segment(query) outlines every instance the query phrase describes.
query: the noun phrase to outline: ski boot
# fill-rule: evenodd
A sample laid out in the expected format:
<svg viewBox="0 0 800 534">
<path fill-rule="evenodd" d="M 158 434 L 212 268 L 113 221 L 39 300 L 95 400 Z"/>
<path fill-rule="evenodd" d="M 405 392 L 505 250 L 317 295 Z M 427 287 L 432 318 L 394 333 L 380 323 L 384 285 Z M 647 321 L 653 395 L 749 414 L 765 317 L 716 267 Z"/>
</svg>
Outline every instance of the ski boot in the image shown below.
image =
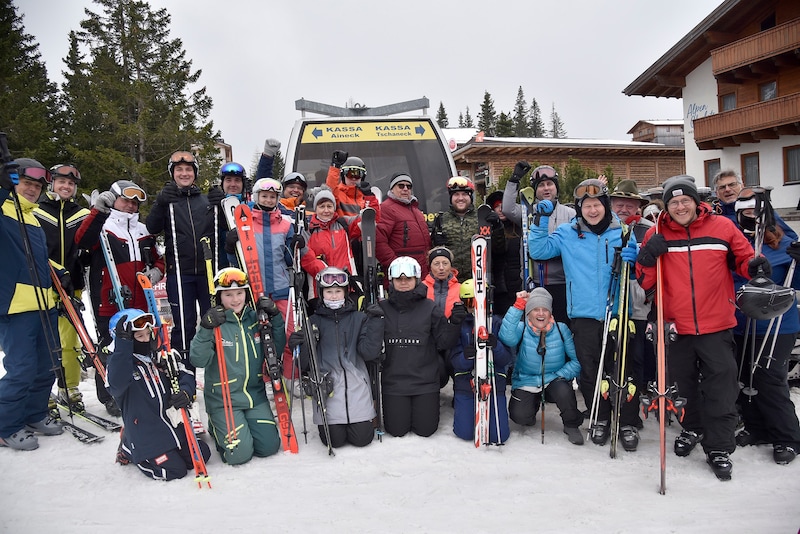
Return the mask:
<svg viewBox="0 0 800 534">
<path fill-rule="evenodd" d="M 784 465 L 788 464 L 794 460 L 797 455 L 797 452 L 795 448 L 790 446 L 779 444 L 775 444 L 773 450 L 773 458 L 776 463 L 780 465 Z"/>
<path fill-rule="evenodd" d="M 591 439 L 594 444 L 601 445 L 605 445 L 608 440 L 610 436 L 610 428 L 609 421 L 600 421 L 596 422 L 591 431 Z"/>
<path fill-rule="evenodd" d="M 639 437 L 637 429 L 633 426 L 628 425 L 621 428 L 620 436 L 622 444 L 624 450 L 630 452 L 636 451 L 638 446 L 639 441 Z"/>
<path fill-rule="evenodd" d="M 105 402 L 104 405 L 108 414 L 114 417 L 121 417 L 121 411 L 116 402 L 113 398 L 111 398 Z"/>
<path fill-rule="evenodd" d="M 23 429 L 5 438 L 0 438 L 0 447 L 8 447 L 17 450 L 23 450 L 28 451 L 37 449 L 39 447 L 38 440 L 34 434 L 26 429 Z"/>
<path fill-rule="evenodd" d="M 64 430 L 59 420 L 52 417 L 48 414 L 45 418 L 38 422 L 26 425 L 25 430 L 32 433 L 39 433 L 43 435 L 50 436 L 63 434 Z"/>
<path fill-rule="evenodd" d="M 703 435 L 693 431 L 686 430 L 682 430 L 681 434 L 676 439 L 674 445 L 674 451 L 677 456 L 682 457 L 688 456 L 698 443 L 702 441 Z"/>
<path fill-rule="evenodd" d="M 58 400 L 61 404 L 71 407 L 72 411 L 77 413 L 81 413 L 85 411 L 85 406 L 83 401 L 82 394 L 77 387 L 70 387 L 66 389 L 59 387 Z"/>
<path fill-rule="evenodd" d="M 568 436 L 568 440 L 575 445 L 584 445 L 584 440 L 583 435 L 579 428 L 575 427 L 564 427 L 564 433 Z"/>
<path fill-rule="evenodd" d="M 732 469 L 732 463 L 727 452 L 721 451 L 711 451 L 707 453 L 707 462 L 711 467 L 716 477 L 720 480 L 726 481 L 731 479 Z"/>
</svg>

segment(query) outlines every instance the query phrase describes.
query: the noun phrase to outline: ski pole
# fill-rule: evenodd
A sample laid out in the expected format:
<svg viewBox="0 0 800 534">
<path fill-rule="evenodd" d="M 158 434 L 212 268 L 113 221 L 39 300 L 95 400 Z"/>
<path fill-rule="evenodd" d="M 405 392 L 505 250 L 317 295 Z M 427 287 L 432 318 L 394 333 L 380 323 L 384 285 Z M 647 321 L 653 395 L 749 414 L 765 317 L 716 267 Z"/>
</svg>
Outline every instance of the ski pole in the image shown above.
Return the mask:
<svg viewBox="0 0 800 534">
<path fill-rule="evenodd" d="M 541 443 L 544 444 L 545 422 L 545 409 L 546 405 L 545 394 L 546 389 L 545 378 L 546 335 L 544 331 L 540 333 L 539 343 L 537 349 L 537 353 L 539 354 L 541 361 L 541 377 L 542 385 L 540 401 L 541 411 Z"/>
<path fill-rule="evenodd" d="M 180 267 L 179 254 L 177 242 L 177 236 L 174 211 L 174 204 L 170 202 L 169 207 L 170 226 L 172 235 L 175 269 L 175 273 L 177 285 L 178 297 L 177 307 L 179 311 L 181 340 L 181 354 L 184 358 L 186 354 L 186 327 L 184 314 L 185 306 L 183 295 L 182 279 L 182 275 Z"/>
</svg>

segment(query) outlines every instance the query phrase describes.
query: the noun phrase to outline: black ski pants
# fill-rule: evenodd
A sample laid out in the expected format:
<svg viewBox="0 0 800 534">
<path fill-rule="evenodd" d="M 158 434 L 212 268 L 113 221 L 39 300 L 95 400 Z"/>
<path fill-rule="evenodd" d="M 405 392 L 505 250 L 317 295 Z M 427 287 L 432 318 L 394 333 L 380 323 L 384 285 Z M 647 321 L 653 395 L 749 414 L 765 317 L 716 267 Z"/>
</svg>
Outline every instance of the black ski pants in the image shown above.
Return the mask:
<svg viewBox="0 0 800 534">
<path fill-rule="evenodd" d="M 370 444 L 373 440 L 375 433 L 375 428 L 372 421 L 366 421 L 357 423 L 328 425 L 331 438 L 331 447 L 338 448 L 348 443 L 358 447 L 363 447 Z M 322 425 L 318 425 L 319 435 L 323 444 L 327 445 L 324 428 Z"/>
<path fill-rule="evenodd" d="M 428 437 L 435 433 L 439 425 L 439 392 L 405 396 L 383 394 L 383 407 L 385 431 L 393 436 L 400 437 L 411 431 L 422 437 Z"/>
<path fill-rule="evenodd" d="M 583 417 L 577 406 L 576 396 L 571 381 L 560 378 L 549 382 L 544 391 L 545 401 L 557 404 L 564 427 L 572 427 L 577 428 L 583 421 Z M 536 423 L 536 416 L 541 404 L 541 392 L 536 393 L 520 389 L 512 389 L 508 410 L 510 418 L 519 425 L 532 426 Z"/>
</svg>

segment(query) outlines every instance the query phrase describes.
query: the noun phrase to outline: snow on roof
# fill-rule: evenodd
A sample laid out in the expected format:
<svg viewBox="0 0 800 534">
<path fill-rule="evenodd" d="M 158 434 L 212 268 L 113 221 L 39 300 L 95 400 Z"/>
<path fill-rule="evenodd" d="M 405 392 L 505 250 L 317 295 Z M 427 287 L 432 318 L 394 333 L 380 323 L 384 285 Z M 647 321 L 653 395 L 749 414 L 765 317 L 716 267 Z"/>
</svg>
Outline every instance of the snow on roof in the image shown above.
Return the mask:
<svg viewBox="0 0 800 534">
<path fill-rule="evenodd" d="M 476 128 L 443 128 L 442 130 L 445 140 L 449 141 L 451 138 L 458 144 L 462 144 L 467 142 L 477 134 L 479 130 Z"/>
<path fill-rule="evenodd" d="M 638 142 L 622 140 L 582 138 L 530 138 L 508 137 L 484 137 L 482 143 L 489 143 L 512 144 L 516 143 L 523 144 L 558 145 L 608 146 L 608 145 L 630 147 L 643 147 L 666 146 L 660 143 L 642 142 Z M 479 144 L 476 140 L 475 144 Z"/>
</svg>

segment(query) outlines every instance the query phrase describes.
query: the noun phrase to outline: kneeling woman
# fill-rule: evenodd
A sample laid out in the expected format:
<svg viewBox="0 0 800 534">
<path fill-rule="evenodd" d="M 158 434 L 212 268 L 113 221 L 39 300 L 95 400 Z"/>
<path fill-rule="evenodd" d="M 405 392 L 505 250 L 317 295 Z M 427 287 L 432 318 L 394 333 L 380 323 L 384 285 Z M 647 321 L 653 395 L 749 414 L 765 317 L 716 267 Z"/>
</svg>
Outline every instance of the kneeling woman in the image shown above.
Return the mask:
<svg viewBox="0 0 800 534">
<path fill-rule="evenodd" d="M 209 309 L 201 319 L 201 328 L 191 342 L 190 359 L 192 364 L 205 369 L 204 395 L 210 430 L 215 440 L 217 449 L 225 462 L 233 465 L 245 463 L 254 456 L 265 457 L 276 453 L 282 444 L 267 395 L 263 376 L 264 356 L 258 333 L 259 325 L 256 313 L 247 303 L 249 283 L 246 273 L 236 268 L 224 268 L 218 272 L 214 280 L 217 305 Z M 260 297 L 257 305 L 266 310 L 270 318 L 272 338 L 278 354 L 282 352 L 285 342 L 284 322 L 274 302 L 266 297 Z M 224 354 L 222 358 L 216 351 L 215 331 L 218 327 Z M 224 394 L 220 366 L 227 375 L 227 385 L 230 395 Z M 225 412 L 232 413 L 234 428 L 230 428 Z M 226 397 L 231 400 L 227 406 Z"/>
</svg>

